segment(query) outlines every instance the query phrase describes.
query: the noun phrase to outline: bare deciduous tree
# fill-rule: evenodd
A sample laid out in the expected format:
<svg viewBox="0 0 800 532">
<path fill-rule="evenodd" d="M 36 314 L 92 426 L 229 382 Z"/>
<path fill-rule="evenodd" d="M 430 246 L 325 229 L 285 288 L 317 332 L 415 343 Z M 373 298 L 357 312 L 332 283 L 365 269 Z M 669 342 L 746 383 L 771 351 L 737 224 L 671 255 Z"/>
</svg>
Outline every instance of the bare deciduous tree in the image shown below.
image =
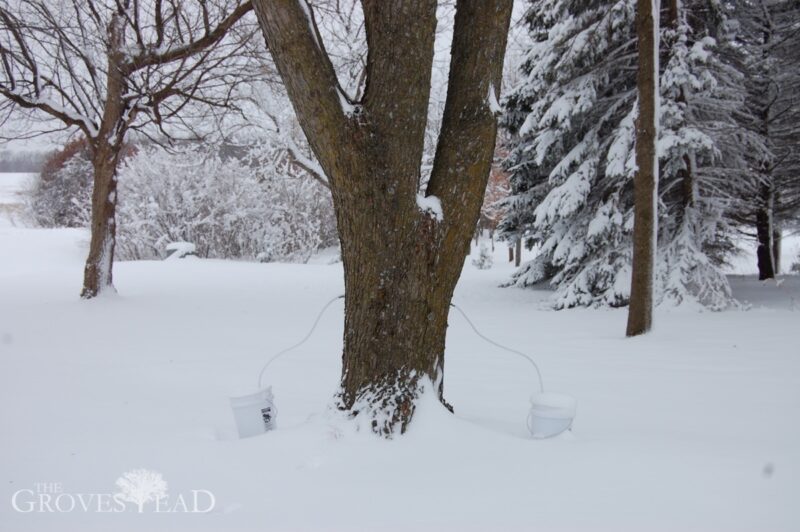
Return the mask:
<svg viewBox="0 0 800 532">
<path fill-rule="evenodd" d="M 405 430 L 413 414 L 422 383 L 429 378 L 442 391 L 445 338 L 450 303 L 479 213 L 491 165 L 496 135 L 495 103 L 500 87 L 512 0 L 459 0 L 456 7 L 447 100 L 431 176 L 423 194 L 419 195 L 436 26 L 437 0 L 361 0 L 368 46 L 363 94 L 348 94 L 339 82 L 314 19 L 312 7 L 304 0 L 253 0 L 267 43 L 311 148 L 327 176 L 334 201 L 344 264 L 346 309 L 340 408 L 369 416 L 374 431 L 386 435 Z"/>
<path fill-rule="evenodd" d="M 85 269 L 82 297 L 91 298 L 112 284 L 112 266 L 115 241 L 116 173 L 124 140 L 128 132 L 154 126 L 166 135 L 169 123 L 194 131 L 197 117 L 192 115 L 193 105 L 200 103 L 203 109 L 228 109 L 238 80 L 239 67 L 230 68 L 233 58 L 240 57 L 250 40 L 251 29 L 243 28 L 231 37 L 232 28 L 253 8 L 248 0 L 12 0 L 0 7 L 0 95 L 6 96 L 2 107 L 30 110 L 60 122 L 62 128 L 78 129 L 89 143 L 94 175 L 90 250 Z"/>
</svg>

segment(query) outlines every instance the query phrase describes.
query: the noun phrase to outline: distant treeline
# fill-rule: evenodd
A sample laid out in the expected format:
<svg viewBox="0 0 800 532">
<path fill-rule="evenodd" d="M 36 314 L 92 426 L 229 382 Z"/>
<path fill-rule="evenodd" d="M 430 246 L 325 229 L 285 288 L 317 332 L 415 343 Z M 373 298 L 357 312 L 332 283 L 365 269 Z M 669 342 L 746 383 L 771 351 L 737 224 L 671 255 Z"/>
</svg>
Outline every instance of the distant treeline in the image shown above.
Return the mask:
<svg viewBox="0 0 800 532">
<path fill-rule="evenodd" d="M 0 172 L 28 172 L 35 173 L 40 171 L 45 160 L 50 154 L 50 152 L 44 151 L 22 151 L 0 150 Z"/>
</svg>

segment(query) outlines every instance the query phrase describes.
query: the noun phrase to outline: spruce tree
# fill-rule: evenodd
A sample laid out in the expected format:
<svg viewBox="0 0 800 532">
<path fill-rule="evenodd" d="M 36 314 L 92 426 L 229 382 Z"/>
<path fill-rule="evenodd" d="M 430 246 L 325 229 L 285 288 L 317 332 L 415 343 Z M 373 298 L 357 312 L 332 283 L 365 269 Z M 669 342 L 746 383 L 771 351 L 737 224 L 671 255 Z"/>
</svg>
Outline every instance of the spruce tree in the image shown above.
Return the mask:
<svg viewBox="0 0 800 532">
<path fill-rule="evenodd" d="M 800 151 L 796 148 L 800 143 L 800 3 L 796 0 L 743 0 L 731 7 L 732 16 L 736 16 L 739 23 L 737 39 L 744 56 L 742 69 L 746 75 L 748 95 L 748 112 L 741 121 L 743 128 L 759 138 L 762 150 L 748 150 L 749 175 L 742 196 L 740 220 L 757 240 L 757 258 L 760 279 L 772 278 L 778 273 L 781 228 L 796 224 L 800 206 Z"/>
<path fill-rule="evenodd" d="M 524 66 L 525 80 L 508 98 L 505 125 L 517 135 L 517 144 L 507 162 L 513 173 L 510 212 L 502 227 L 504 234 L 524 235 L 528 244 L 541 245 L 539 256 L 518 271 L 512 283 L 524 286 L 547 280 L 556 288 L 554 307 L 627 304 L 630 295 L 632 208 L 636 106 L 636 55 L 632 0 L 564 3 L 539 0 L 533 3 L 527 21 L 536 41 Z M 727 281 L 718 268 L 731 248 L 729 214 L 734 205 L 733 183 L 740 179 L 745 167 L 740 145 L 743 141 L 736 120 L 745 103 L 742 75 L 722 51 L 731 46 L 731 24 L 722 8 L 712 0 L 663 5 L 661 41 L 661 98 L 659 152 L 661 165 L 659 193 L 659 259 L 656 284 L 659 299 L 677 303 L 691 299 L 711 308 L 723 308 L 731 302 Z"/>
<path fill-rule="evenodd" d="M 515 279 L 517 285 L 530 285 L 546 279 L 557 287 L 556 308 L 601 303 L 617 306 L 627 303 L 629 292 L 632 218 L 633 108 L 636 96 L 635 9 L 632 0 L 563 2 L 540 0 L 533 2 L 526 19 L 535 43 L 523 65 L 523 83 L 507 97 L 505 124 L 519 139 L 507 162 L 512 172 L 512 191 L 508 215 L 502 227 L 505 235 L 524 236 L 528 243 L 542 246 L 536 259 L 522 267 Z"/>
</svg>

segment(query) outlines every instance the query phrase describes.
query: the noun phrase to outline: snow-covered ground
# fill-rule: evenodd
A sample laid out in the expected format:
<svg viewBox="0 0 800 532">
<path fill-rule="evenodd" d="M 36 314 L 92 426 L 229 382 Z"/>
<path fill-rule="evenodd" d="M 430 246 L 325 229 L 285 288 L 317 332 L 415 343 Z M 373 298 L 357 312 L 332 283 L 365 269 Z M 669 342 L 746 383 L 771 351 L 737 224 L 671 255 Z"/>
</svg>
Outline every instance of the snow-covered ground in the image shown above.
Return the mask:
<svg viewBox="0 0 800 532">
<path fill-rule="evenodd" d="M 445 390 L 457 413 L 451 416 L 431 400 L 423 400 L 409 434 L 389 442 L 378 439 L 328 410 L 340 373 L 342 306 L 336 302 L 306 345 L 272 364 L 265 379 L 273 386 L 279 411 L 277 431 L 244 440 L 237 439 L 227 397 L 254 390 L 258 371 L 266 357 L 304 336 L 321 306 L 342 291 L 341 266 L 326 259 L 307 265 L 241 263 L 198 259 L 118 263 L 114 268 L 118 294 L 87 302 L 78 299 L 87 234 L 79 230 L 30 229 L 0 226 L 0 411 L 4 435 L 0 440 L 0 529 L 12 531 L 79 530 L 153 530 L 574 531 L 800 531 L 800 426 L 796 416 L 800 405 L 800 276 L 787 276 L 779 283 L 760 283 L 751 277 L 733 277 L 735 293 L 751 302 L 750 310 L 706 313 L 677 309 L 657 311 L 655 331 L 642 338 L 624 339 L 625 310 L 547 311 L 542 291 L 497 288 L 512 270 L 500 244 L 492 270 L 478 270 L 468 261 L 454 300 L 486 335 L 533 355 L 542 368 L 546 388 L 575 395 L 579 404 L 573 432 L 552 440 L 534 441 L 526 435 L 525 420 L 536 377 L 524 361 L 481 342 L 458 315 L 452 314 L 448 336 Z M 148 502 L 144 512 L 96 512 L 96 505 L 64 512 L 27 504 L 60 489 L 63 508 L 78 495 L 116 493 L 116 478 L 138 467 L 162 473 L 172 501 L 197 489 L 212 492 L 216 503 L 211 513 L 159 512 Z"/>
<path fill-rule="evenodd" d="M 21 173 L 0 173 L 0 228 L 12 226 L 22 225 L 26 194 L 36 178 L 35 174 Z"/>
</svg>

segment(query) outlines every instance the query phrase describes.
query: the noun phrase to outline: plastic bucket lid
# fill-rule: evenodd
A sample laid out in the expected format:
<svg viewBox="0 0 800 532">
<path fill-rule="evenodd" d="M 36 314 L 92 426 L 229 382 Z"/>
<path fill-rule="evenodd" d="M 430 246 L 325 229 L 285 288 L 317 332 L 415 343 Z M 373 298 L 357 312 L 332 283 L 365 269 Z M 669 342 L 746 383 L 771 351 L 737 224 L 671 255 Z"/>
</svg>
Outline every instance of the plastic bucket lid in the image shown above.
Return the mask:
<svg viewBox="0 0 800 532">
<path fill-rule="evenodd" d="M 577 402 L 573 397 L 565 394 L 550 392 L 544 392 L 531 395 L 531 414 L 539 417 L 559 419 L 570 419 L 575 418 Z"/>
<path fill-rule="evenodd" d="M 230 403 L 233 408 L 237 408 L 251 406 L 265 402 L 272 402 L 274 398 L 270 386 L 257 392 L 241 396 L 230 397 Z"/>
</svg>

